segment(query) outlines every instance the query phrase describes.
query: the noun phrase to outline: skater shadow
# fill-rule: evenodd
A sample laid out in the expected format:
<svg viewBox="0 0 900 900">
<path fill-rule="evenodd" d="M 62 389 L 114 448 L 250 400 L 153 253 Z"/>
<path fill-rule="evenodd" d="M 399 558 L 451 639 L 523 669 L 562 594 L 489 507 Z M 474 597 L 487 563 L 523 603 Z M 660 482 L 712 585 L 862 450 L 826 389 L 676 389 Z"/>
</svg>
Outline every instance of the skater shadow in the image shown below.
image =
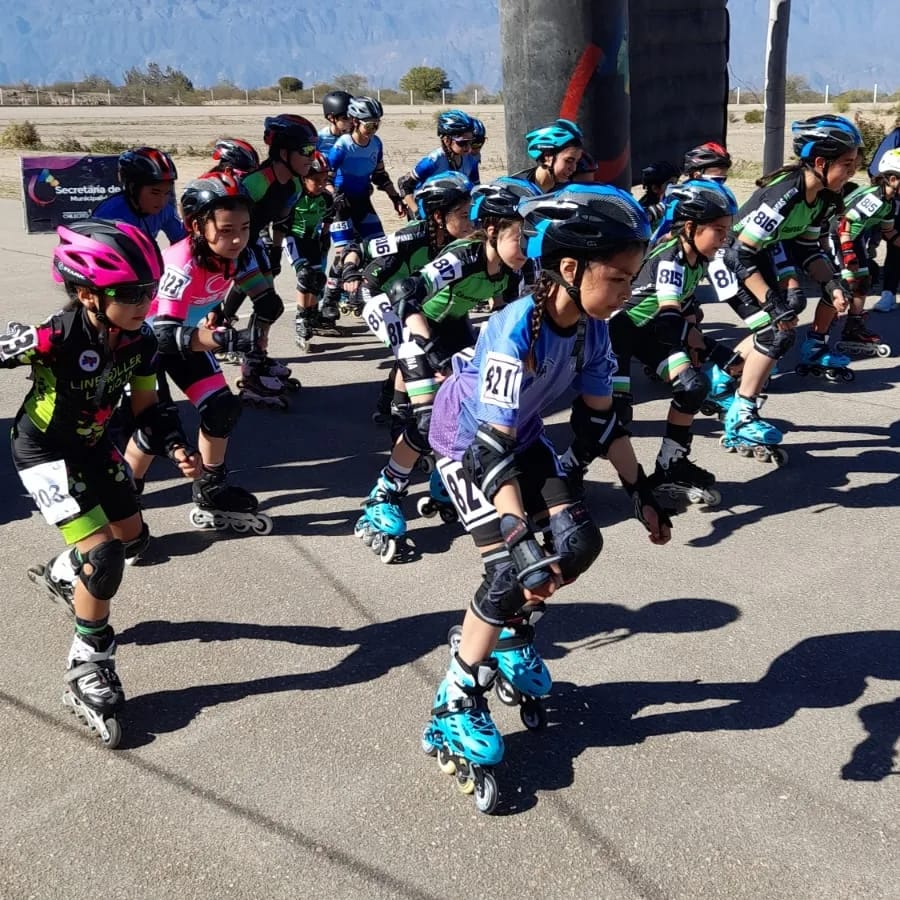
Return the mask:
<svg viewBox="0 0 900 900">
<path fill-rule="evenodd" d="M 442 658 L 436 667 L 424 664 L 420 658 L 445 645 L 448 629 L 462 620 L 461 610 L 419 614 L 386 622 L 375 622 L 356 629 L 299 625 L 268 625 L 215 621 L 144 621 L 117 633 L 117 644 L 145 646 L 194 641 L 202 643 L 248 641 L 278 642 L 308 648 L 354 648 L 343 660 L 328 669 L 265 677 L 253 680 L 159 691 L 130 698 L 126 708 L 126 738 L 130 747 L 152 742 L 157 735 L 184 729 L 206 708 L 261 695 L 293 691 L 334 689 L 371 682 L 401 666 L 411 666 L 423 684 L 423 716 L 427 715 L 428 692 L 437 686 L 444 663 Z M 593 634 L 625 629 L 631 633 L 680 633 L 724 627 L 740 615 L 736 607 L 715 600 L 681 599 L 650 604 L 637 611 L 610 604 L 554 604 L 554 615 L 541 621 L 540 647 L 549 642 L 555 646 L 548 658 L 600 648 L 587 645 L 571 648 L 564 644 L 584 641 Z M 555 629 L 543 629 L 543 623 L 557 619 Z"/>
<path fill-rule="evenodd" d="M 867 631 L 823 635 L 805 639 L 775 659 L 764 676 L 756 682 L 619 682 L 580 686 L 567 683 L 556 684 L 547 703 L 549 736 L 539 738 L 522 730 L 506 736 L 506 795 L 520 791 L 520 803 L 533 805 L 535 792 L 569 787 L 574 779 L 573 761 L 588 748 L 636 745 L 656 736 L 719 731 L 759 731 L 781 727 L 805 709 L 835 709 L 852 704 L 864 695 L 868 679 L 900 680 L 900 631 Z M 900 700 L 864 708 L 859 715 L 870 736 L 855 748 L 840 774 L 846 780 L 877 780 L 890 774 L 895 744 L 900 733 Z M 719 703 L 714 707 L 681 711 L 649 712 L 655 707 Z M 551 740 L 554 754 L 539 752 Z M 831 742 L 834 733 L 830 731 L 820 739 Z"/>
<path fill-rule="evenodd" d="M 0 526 L 16 521 L 29 518 L 36 508 L 31 499 L 25 491 L 12 460 L 12 456 L 9 447 L 9 436 L 14 418 L 2 418 L 0 422 L 0 433 L 5 437 L 0 454 L 0 484 L 4 485 L 2 503 L 0 503 Z"/>
</svg>

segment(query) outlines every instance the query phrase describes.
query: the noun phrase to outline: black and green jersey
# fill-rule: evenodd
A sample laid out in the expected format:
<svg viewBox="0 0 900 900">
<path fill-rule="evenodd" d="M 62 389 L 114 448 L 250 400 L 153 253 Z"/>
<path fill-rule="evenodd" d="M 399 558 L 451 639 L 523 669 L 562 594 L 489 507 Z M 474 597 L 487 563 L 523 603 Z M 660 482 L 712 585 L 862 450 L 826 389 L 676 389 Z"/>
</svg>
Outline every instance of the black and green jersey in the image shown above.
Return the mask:
<svg viewBox="0 0 900 900">
<path fill-rule="evenodd" d="M 683 308 L 692 298 L 697 286 L 705 273 L 706 265 L 700 258 L 694 265 L 688 263 L 679 236 L 665 238 L 651 250 L 632 286 L 632 295 L 625 308 L 625 313 L 637 327 L 644 326 L 656 316 L 661 306 L 676 303 Z"/>
<path fill-rule="evenodd" d="M 133 390 L 156 390 L 156 376 L 154 362 L 157 352 L 157 342 L 152 329 L 146 324 L 137 332 L 121 332 L 117 347 L 111 351 L 91 324 L 82 307 L 74 311 L 57 313 L 38 326 L 10 323 L 5 334 L 0 334 L 0 368 L 30 365 L 32 370 L 32 385 L 18 416 L 25 415 L 37 431 L 62 448 L 74 446 L 92 447 L 101 439 L 126 386 L 130 385 Z"/>
<path fill-rule="evenodd" d="M 296 238 L 303 240 L 314 238 L 320 233 L 322 223 L 331 215 L 333 204 L 330 193 L 326 191 L 317 196 L 312 196 L 305 193 L 299 198 L 293 210 L 291 223 L 290 234 Z"/>
<path fill-rule="evenodd" d="M 885 199 L 883 195 L 883 187 L 879 185 L 861 186 L 844 198 L 844 212 L 839 228 L 842 238 L 853 240 L 863 234 L 892 223 L 895 216 L 895 201 Z"/>
<path fill-rule="evenodd" d="M 253 202 L 251 213 L 250 234 L 255 236 L 272 223 L 286 220 L 302 193 L 302 186 L 299 178 L 293 177 L 286 183 L 282 184 L 276 178 L 272 164 L 267 162 L 258 169 L 243 176 L 240 183 L 242 192 L 248 195 Z"/>
<path fill-rule="evenodd" d="M 511 278 L 518 277 L 505 264 L 497 275 L 490 275 L 487 271 L 487 263 L 484 240 L 480 238 L 468 238 L 452 242 L 433 260 L 425 265 L 419 273 L 426 282 L 428 298 L 422 303 L 422 310 L 427 319 L 438 323 L 448 318 L 462 319 L 479 303 L 504 294 Z"/>
<path fill-rule="evenodd" d="M 363 273 L 363 281 L 372 293 L 385 291 L 394 281 L 417 272 L 428 263 L 431 257 L 427 224 L 421 221 L 414 221 L 390 235 L 382 235 L 366 242 L 363 248 L 366 260 L 370 260 Z"/>
</svg>

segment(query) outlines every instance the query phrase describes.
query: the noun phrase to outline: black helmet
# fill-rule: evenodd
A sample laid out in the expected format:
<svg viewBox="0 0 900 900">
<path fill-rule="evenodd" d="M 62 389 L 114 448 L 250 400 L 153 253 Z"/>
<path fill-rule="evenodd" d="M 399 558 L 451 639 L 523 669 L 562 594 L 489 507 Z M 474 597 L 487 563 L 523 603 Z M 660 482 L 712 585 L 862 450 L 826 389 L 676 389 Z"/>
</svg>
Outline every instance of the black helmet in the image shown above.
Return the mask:
<svg viewBox="0 0 900 900">
<path fill-rule="evenodd" d="M 501 176 L 489 184 L 477 186 L 472 192 L 472 204 L 469 218 L 474 222 L 488 217 L 504 219 L 512 219 L 518 217 L 518 206 L 523 199 L 540 196 L 540 189 L 532 182 L 512 176 Z"/>
<path fill-rule="evenodd" d="M 738 204 L 731 190 L 723 184 L 705 179 L 695 179 L 671 187 L 666 195 L 666 206 L 672 205 L 671 221 L 675 223 L 690 221 L 702 223 L 737 214 Z"/>
<path fill-rule="evenodd" d="M 258 168 L 260 164 L 259 156 L 256 150 L 250 143 L 239 139 L 223 138 L 216 141 L 212 156 L 213 160 L 228 168 L 232 169 L 241 175 Z"/>
<path fill-rule="evenodd" d="M 802 161 L 811 161 L 818 157 L 829 159 L 835 159 L 850 151 L 860 148 L 863 143 L 861 135 L 855 125 L 844 117 L 828 114 L 792 123 L 793 147 L 795 155 Z"/>
<path fill-rule="evenodd" d="M 714 142 L 708 142 L 690 150 L 685 154 L 683 170 L 685 174 L 695 171 L 702 171 L 708 168 L 717 167 L 726 169 L 731 167 L 732 161 L 729 153 L 723 146 Z"/>
<path fill-rule="evenodd" d="M 185 188 L 181 198 L 182 215 L 186 225 L 219 207 L 230 208 L 238 204 L 243 204 L 249 209 L 252 204 L 251 198 L 242 192 L 238 181 L 231 172 L 209 172 L 190 182 Z"/>
<path fill-rule="evenodd" d="M 384 113 L 382 104 L 376 99 L 365 96 L 351 98 L 348 108 L 348 115 L 353 118 L 362 121 L 381 119 Z"/>
<path fill-rule="evenodd" d="M 420 219 L 426 220 L 432 213 L 440 211 L 445 213 L 469 197 L 474 185 L 463 175 L 455 170 L 431 176 L 415 191 L 414 195 Z"/>
<path fill-rule="evenodd" d="M 327 120 L 331 117 L 342 117 L 348 115 L 348 108 L 353 98 L 351 94 L 342 90 L 329 91 L 323 98 L 322 103 L 323 114 Z"/>
<path fill-rule="evenodd" d="M 135 185 L 142 186 L 168 182 L 172 184 L 177 178 L 177 170 L 170 156 L 165 152 L 155 148 L 147 147 L 138 147 L 123 152 L 118 158 L 118 171 L 119 181 L 124 185 Z"/>
<path fill-rule="evenodd" d="M 524 220 L 523 233 L 523 250 L 529 258 L 553 258 L 568 257 L 587 260 L 595 258 L 602 253 L 632 242 L 647 243 L 650 238 L 650 223 L 646 213 L 630 193 L 608 185 L 574 184 L 554 193 L 523 201 L 519 207 L 519 213 Z"/>
<path fill-rule="evenodd" d="M 304 117 L 292 114 L 282 114 L 272 117 L 266 117 L 264 121 L 264 140 L 270 151 L 270 157 L 277 154 L 279 150 L 299 151 L 305 155 L 312 156 L 318 142 L 318 134 L 312 123 Z"/>
<path fill-rule="evenodd" d="M 647 187 L 655 185 L 661 185 L 671 180 L 679 177 L 680 173 L 676 166 L 668 161 L 662 160 L 647 166 L 641 171 L 642 186 Z"/>
</svg>

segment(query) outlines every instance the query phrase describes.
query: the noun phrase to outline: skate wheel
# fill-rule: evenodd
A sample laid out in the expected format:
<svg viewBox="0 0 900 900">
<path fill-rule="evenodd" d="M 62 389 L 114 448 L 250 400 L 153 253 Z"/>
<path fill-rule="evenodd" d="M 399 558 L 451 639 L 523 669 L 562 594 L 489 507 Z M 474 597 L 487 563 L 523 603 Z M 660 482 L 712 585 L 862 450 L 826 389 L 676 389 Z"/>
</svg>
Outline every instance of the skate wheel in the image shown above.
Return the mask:
<svg viewBox="0 0 900 900">
<path fill-rule="evenodd" d="M 382 532 L 374 531 L 372 534 L 371 540 L 367 542 L 368 544 L 375 553 L 380 554 L 385 541 L 385 537 Z"/>
<path fill-rule="evenodd" d="M 285 380 L 285 387 L 292 392 L 297 392 L 301 390 L 302 385 L 299 379 L 292 377 Z"/>
<path fill-rule="evenodd" d="M 482 772 L 475 786 L 475 793 L 474 798 L 476 807 L 479 812 L 488 815 L 494 812 L 499 798 L 499 793 L 497 783 L 493 774 L 489 772 Z"/>
<path fill-rule="evenodd" d="M 397 549 L 397 541 L 393 538 L 388 538 L 383 543 L 381 547 L 379 556 L 382 563 L 387 564 L 391 563 L 395 557 Z"/>
<path fill-rule="evenodd" d="M 456 774 L 457 769 L 456 764 L 446 747 L 446 745 L 437 750 L 437 759 L 439 767 L 443 773 L 451 776 Z"/>
<path fill-rule="evenodd" d="M 727 440 L 725 435 L 722 435 L 718 440 L 719 446 L 729 452 L 734 452 L 734 448 L 728 445 Z"/>
<path fill-rule="evenodd" d="M 810 373 L 810 369 L 808 365 L 801 363 L 796 366 L 795 370 L 795 374 L 801 377 L 805 377 Z"/>
<path fill-rule="evenodd" d="M 470 795 L 474 793 L 476 789 L 476 782 L 471 772 L 461 770 L 456 773 L 457 786 L 459 791 L 464 795 Z"/>
<path fill-rule="evenodd" d="M 879 344 L 876 348 L 876 356 L 883 358 L 889 357 L 891 354 L 891 346 L 884 344 Z"/>
<path fill-rule="evenodd" d="M 455 656 L 458 652 L 461 641 L 462 633 L 462 626 L 458 624 L 450 628 L 447 635 L 447 639 L 451 654 L 451 657 Z"/>
<path fill-rule="evenodd" d="M 458 516 L 455 509 L 445 508 L 441 508 L 439 511 L 441 520 L 446 524 L 452 524 L 458 521 Z"/>
<path fill-rule="evenodd" d="M 243 389 L 244 385 L 244 381 L 242 378 L 238 378 L 235 383 L 237 388 L 239 389 Z"/>
<path fill-rule="evenodd" d="M 547 726 L 547 715 L 542 703 L 534 698 L 524 701 L 520 709 L 520 717 L 526 728 L 530 731 L 541 731 Z"/>
<path fill-rule="evenodd" d="M 498 674 L 494 689 L 497 698 L 504 704 L 510 706 L 517 706 L 521 701 L 521 693 L 502 675 Z"/>
<path fill-rule="evenodd" d="M 778 467 L 786 465 L 789 459 L 787 451 L 780 447 L 776 447 L 771 449 L 771 458 L 773 463 Z"/>
<path fill-rule="evenodd" d="M 196 506 L 189 511 L 189 520 L 191 525 L 196 528 L 203 529 L 211 527 L 212 523 L 203 511 Z"/>
<path fill-rule="evenodd" d="M 751 447 L 745 446 L 740 446 L 736 449 L 738 453 L 741 457 L 748 458 L 754 455 L 754 451 Z"/>
<path fill-rule="evenodd" d="M 236 533 L 241 534 L 249 532 L 251 528 L 251 523 L 248 521 L 235 519 L 230 521 L 227 525 L 223 524 L 223 528 L 230 526 Z"/>
<path fill-rule="evenodd" d="M 254 534 L 262 536 L 270 534 L 273 529 L 273 520 L 268 515 L 262 514 L 257 514 L 256 521 L 251 526 Z"/>
<path fill-rule="evenodd" d="M 846 368 L 838 370 L 838 374 L 841 381 L 847 383 L 851 382 L 855 380 L 855 372 L 849 368 Z"/>
<path fill-rule="evenodd" d="M 434 457 L 429 453 L 420 456 L 415 465 L 425 474 L 429 476 L 435 467 Z"/>
<path fill-rule="evenodd" d="M 103 730 L 99 732 L 102 743 L 109 749 L 114 749 L 119 745 L 122 735 L 122 730 L 118 719 L 114 717 L 110 717 L 103 721 Z"/>
<path fill-rule="evenodd" d="M 431 726 L 429 722 L 423 729 L 420 744 L 423 753 L 432 757 L 436 756 L 438 749 L 432 742 L 430 737 L 431 731 Z"/>
<path fill-rule="evenodd" d="M 431 498 L 426 496 L 427 497 L 422 497 L 417 501 L 416 508 L 418 514 L 422 517 L 427 518 L 435 517 L 437 510 L 432 503 Z"/>
<path fill-rule="evenodd" d="M 700 411 L 703 415 L 710 416 L 716 416 L 718 413 L 718 408 L 716 405 L 709 402 L 704 402 L 701 406 Z"/>
<path fill-rule="evenodd" d="M 822 367 L 817 365 L 812 365 L 809 370 L 811 374 L 815 377 L 822 377 L 825 375 L 825 371 Z"/>
<path fill-rule="evenodd" d="M 718 506 L 721 502 L 721 494 L 717 489 L 706 489 L 704 500 L 705 504 L 709 506 Z"/>
</svg>

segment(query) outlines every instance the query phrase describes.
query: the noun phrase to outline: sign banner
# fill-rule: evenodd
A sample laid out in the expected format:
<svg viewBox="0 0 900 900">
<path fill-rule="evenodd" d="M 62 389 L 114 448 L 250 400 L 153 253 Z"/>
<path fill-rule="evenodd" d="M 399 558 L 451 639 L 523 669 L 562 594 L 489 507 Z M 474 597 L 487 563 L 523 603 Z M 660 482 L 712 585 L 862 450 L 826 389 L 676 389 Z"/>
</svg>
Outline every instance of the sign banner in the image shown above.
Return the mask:
<svg viewBox="0 0 900 900">
<path fill-rule="evenodd" d="M 26 231 L 30 233 L 52 232 L 59 226 L 89 217 L 91 210 L 106 198 L 120 191 L 117 174 L 118 156 L 65 155 L 61 156 L 21 156 L 22 181 Z"/>
</svg>

